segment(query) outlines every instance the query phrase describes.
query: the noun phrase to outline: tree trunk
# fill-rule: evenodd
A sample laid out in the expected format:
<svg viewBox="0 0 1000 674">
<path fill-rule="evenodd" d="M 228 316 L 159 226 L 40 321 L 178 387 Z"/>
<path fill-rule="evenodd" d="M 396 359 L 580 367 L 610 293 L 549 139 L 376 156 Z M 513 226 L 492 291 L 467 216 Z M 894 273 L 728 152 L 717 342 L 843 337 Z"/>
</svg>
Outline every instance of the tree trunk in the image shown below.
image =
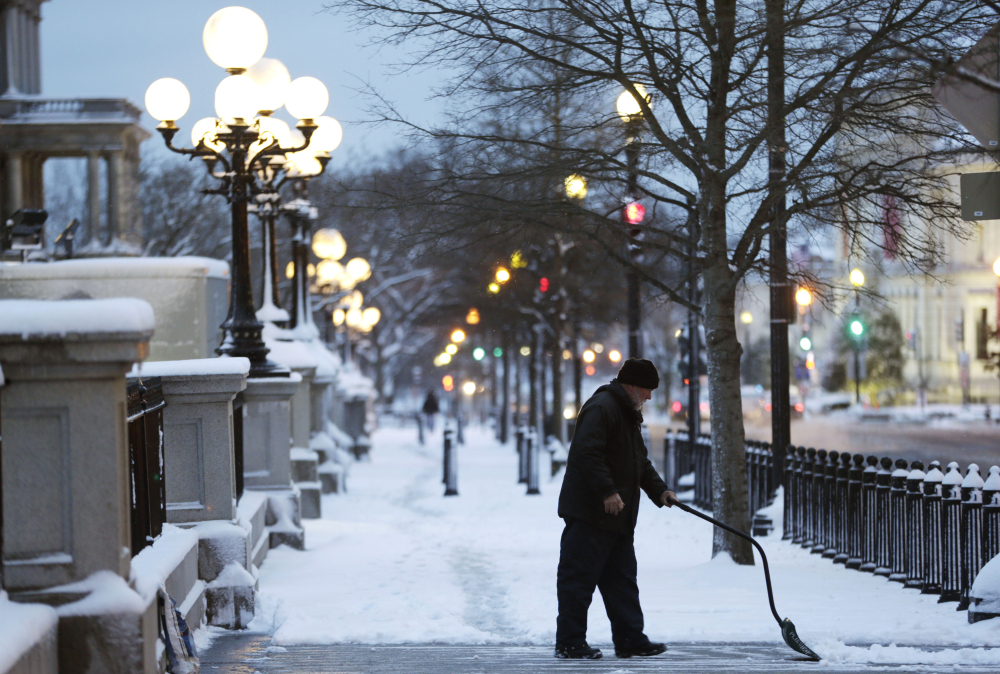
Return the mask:
<svg viewBox="0 0 1000 674">
<path fill-rule="evenodd" d="M 703 257 L 704 298 L 703 303 L 708 365 L 709 401 L 711 413 L 713 510 L 716 519 L 749 534 L 750 524 L 747 479 L 745 460 L 745 444 L 739 374 L 742 349 L 737 338 L 735 320 L 735 281 L 729 265 L 726 210 L 726 180 L 723 176 L 727 168 L 726 150 L 729 84 L 735 43 L 736 0 L 716 0 L 717 44 L 712 62 L 711 89 L 706 125 L 706 147 L 710 167 L 701 180 L 702 233 L 700 251 Z M 716 528 L 713 540 L 713 556 L 727 552 L 737 564 L 754 565 L 752 546 L 746 540 Z"/>
</svg>

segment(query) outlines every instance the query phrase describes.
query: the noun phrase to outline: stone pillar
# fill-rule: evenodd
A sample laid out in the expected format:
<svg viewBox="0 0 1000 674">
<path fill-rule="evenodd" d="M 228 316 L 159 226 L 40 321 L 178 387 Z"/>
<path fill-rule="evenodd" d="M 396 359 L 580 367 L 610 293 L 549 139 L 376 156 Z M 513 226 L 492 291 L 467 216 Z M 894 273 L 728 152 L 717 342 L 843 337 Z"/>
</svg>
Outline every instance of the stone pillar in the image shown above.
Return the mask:
<svg viewBox="0 0 1000 674">
<path fill-rule="evenodd" d="M 268 492 L 268 523 L 271 548 L 284 543 L 300 549 L 304 546 L 304 533 L 301 527 L 300 503 L 291 483 L 290 449 L 291 445 L 290 401 L 297 391 L 302 380 L 299 374 L 293 373 L 288 377 L 248 379 L 243 396 L 244 489 Z"/>
<path fill-rule="evenodd" d="M 4 580 L 12 599 L 63 605 L 93 596 L 59 619 L 60 672 L 156 673 L 156 601 L 146 602 L 126 585 L 131 565 L 129 464 L 126 415 L 126 373 L 133 363 L 146 357 L 154 323 L 152 307 L 140 299 L 54 301 L 0 300 L 0 361 L 7 383 L 0 391 L 4 450 L 3 454 Z M 58 586 L 87 581 L 71 588 Z"/>
<path fill-rule="evenodd" d="M 85 242 L 88 243 L 93 240 L 101 241 L 101 209 L 100 168 L 100 155 L 95 150 L 87 153 L 87 234 Z"/>
<path fill-rule="evenodd" d="M 164 409 L 164 470 L 166 481 L 167 521 L 176 524 L 214 520 L 236 520 L 235 500 L 236 496 L 233 439 L 233 398 L 246 387 L 249 362 L 246 358 L 209 358 L 203 359 L 143 363 L 137 375 L 141 377 L 160 377 L 166 405 Z"/>
</svg>

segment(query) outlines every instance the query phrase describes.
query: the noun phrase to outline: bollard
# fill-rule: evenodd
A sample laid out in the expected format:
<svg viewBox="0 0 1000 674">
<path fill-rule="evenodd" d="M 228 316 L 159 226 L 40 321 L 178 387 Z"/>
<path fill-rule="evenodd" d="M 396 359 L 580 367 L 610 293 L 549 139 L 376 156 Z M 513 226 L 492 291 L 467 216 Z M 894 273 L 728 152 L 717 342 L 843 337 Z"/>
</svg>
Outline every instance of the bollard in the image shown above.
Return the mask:
<svg viewBox="0 0 1000 674">
<path fill-rule="evenodd" d="M 925 530 L 922 486 L 925 475 L 922 461 L 916 460 L 910 464 L 910 470 L 906 479 L 906 577 L 903 588 L 911 588 L 922 589 L 924 584 L 924 562 Z"/>
<path fill-rule="evenodd" d="M 924 581 L 921 594 L 940 594 L 942 590 L 942 484 L 944 476 L 940 469 L 940 462 L 932 461 L 929 465 L 923 484 L 924 540 L 924 552 L 923 561 Z"/>
<path fill-rule="evenodd" d="M 969 465 L 966 476 L 961 485 L 961 558 L 961 597 L 957 610 L 967 610 L 970 604 L 969 592 L 983 564 L 982 551 L 982 493 L 984 482 L 979 473 L 979 466 L 974 463 Z"/>
<path fill-rule="evenodd" d="M 535 428 L 531 428 L 528 432 L 526 440 L 526 453 L 528 458 L 527 481 L 527 495 L 536 495 L 540 494 L 539 487 L 539 439 Z"/>
<path fill-rule="evenodd" d="M 526 430 L 524 426 L 519 426 L 515 434 L 516 440 L 516 449 L 518 456 L 518 483 L 523 484 L 527 482 L 527 454 L 525 450 L 525 440 Z"/>
<path fill-rule="evenodd" d="M 909 475 L 907 461 L 903 459 L 896 459 L 895 468 L 891 475 L 890 490 L 890 540 L 891 572 L 888 580 L 905 583 L 907 578 L 906 567 L 906 557 L 908 553 L 907 542 L 907 480 Z"/>
<path fill-rule="evenodd" d="M 877 567 L 876 558 L 876 535 L 877 491 L 878 459 L 871 455 L 866 458 L 866 466 L 862 475 L 862 506 L 861 510 L 862 532 L 862 563 L 859 570 L 866 572 L 874 572 Z"/>
<path fill-rule="evenodd" d="M 664 439 L 664 464 L 663 468 L 664 476 L 664 480 L 669 490 L 678 492 L 677 479 L 677 448 L 676 435 L 674 429 L 668 429 Z"/>
<path fill-rule="evenodd" d="M 990 469 L 983 488 L 983 561 L 987 562 L 1000 553 L 1000 467 L 994 465 Z"/>
<path fill-rule="evenodd" d="M 826 499 L 826 480 L 827 450 L 819 449 L 816 454 L 816 458 L 813 466 L 811 516 L 811 527 L 813 544 L 809 551 L 813 554 L 820 554 L 825 550 L 824 503 Z"/>
<path fill-rule="evenodd" d="M 844 563 L 848 569 L 860 569 L 863 559 L 863 495 L 864 457 L 860 454 L 854 454 L 849 474 L 847 512 L 848 546 L 849 559 Z"/>
<path fill-rule="evenodd" d="M 892 467 L 893 463 L 889 457 L 883 457 L 880 461 L 880 466 L 876 474 L 875 544 L 875 566 L 874 575 L 887 577 L 891 576 L 891 521 L 890 504 Z"/>
<path fill-rule="evenodd" d="M 416 413 L 416 419 L 418 427 L 418 441 L 421 446 L 425 445 L 424 422 L 423 417 L 421 413 Z"/>
<path fill-rule="evenodd" d="M 813 473 L 817 451 L 813 448 L 807 448 L 801 476 L 800 499 L 802 507 L 799 519 L 801 527 L 801 547 L 811 549 L 814 543 L 812 537 Z"/>
<path fill-rule="evenodd" d="M 946 473 L 942 481 L 942 519 L 942 582 L 939 603 L 961 601 L 961 573 L 962 555 L 960 535 L 961 523 L 961 486 L 963 479 L 957 462 L 950 462 Z"/>
<path fill-rule="evenodd" d="M 792 540 L 794 537 L 794 518 L 796 509 L 795 496 L 793 491 L 794 477 L 794 468 L 796 460 L 795 449 L 793 445 L 789 444 L 786 449 L 784 464 L 785 468 L 783 476 L 783 531 L 782 540 Z"/>
<path fill-rule="evenodd" d="M 444 495 L 447 496 L 453 496 L 458 495 L 457 486 L 457 454 L 452 442 L 452 428 L 446 427 L 444 431 L 444 465 L 446 489 Z"/>
<path fill-rule="evenodd" d="M 822 552 L 822 558 L 834 559 L 837 554 L 836 518 L 838 493 L 837 486 L 837 475 L 839 467 L 840 452 L 831 451 L 828 455 L 824 485 L 823 519 L 824 541 L 825 548 Z"/>
</svg>

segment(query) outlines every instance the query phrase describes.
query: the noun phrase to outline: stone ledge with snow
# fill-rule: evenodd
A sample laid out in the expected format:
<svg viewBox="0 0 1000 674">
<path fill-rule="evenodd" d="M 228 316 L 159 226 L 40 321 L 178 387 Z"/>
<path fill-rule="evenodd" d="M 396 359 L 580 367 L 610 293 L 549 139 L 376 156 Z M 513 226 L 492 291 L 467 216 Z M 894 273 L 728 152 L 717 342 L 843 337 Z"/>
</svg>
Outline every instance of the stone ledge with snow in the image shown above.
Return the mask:
<svg viewBox="0 0 1000 674">
<path fill-rule="evenodd" d="M 4 591 L 0 591 L 0 674 L 56 674 L 58 666 L 57 635 L 58 615 L 52 607 L 40 604 L 30 604 L 11 602 Z"/>
</svg>

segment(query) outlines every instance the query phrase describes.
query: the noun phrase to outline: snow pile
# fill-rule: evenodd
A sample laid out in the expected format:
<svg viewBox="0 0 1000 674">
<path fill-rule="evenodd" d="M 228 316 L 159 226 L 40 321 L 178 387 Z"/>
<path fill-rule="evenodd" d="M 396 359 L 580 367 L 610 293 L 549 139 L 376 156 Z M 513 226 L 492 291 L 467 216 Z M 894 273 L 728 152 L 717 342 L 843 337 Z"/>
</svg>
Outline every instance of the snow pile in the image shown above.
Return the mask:
<svg viewBox="0 0 1000 674">
<path fill-rule="evenodd" d="M 135 589 L 148 603 L 156 597 L 157 590 L 183 561 L 186 556 L 198 545 L 198 537 L 194 532 L 164 523 L 162 533 L 150 546 L 145 548 L 131 560 L 131 571 Z M 178 602 L 182 602 L 185 597 L 174 597 Z"/>
<path fill-rule="evenodd" d="M 84 597 L 74 602 L 60 606 L 56 610 L 59 616 L 87 616 L 129 613 L 138 614 L 144 612 L 149 602 L 128 586 L 125 580 L 112 571 L 103 570 L 95 572 L 80 582 L 49 588 L 44 592 L 59 593 L 88 593 Z"/>
<path fill-rule="evenodd" d="M 822 655 L 826 665 L 847 664 L 877 664 L 934 666 L 987 665 L 1000 666 L 1000 648 L 978 648 L 930 649 L 903 646 L 874 644 L 867 647 L 846 645 L 838 640 L 821 639 L 812 647 Z"/>
<path fill-rule="evenodd" d="M 235 561 L 232 561 L 227 564 L 219 575 L 212 582 L 207 585 L 208 589 L 214 589 L 237 586 L 253 586 L 256 582 L 254 578 L 242 565 Z"/>
<path fill-rule="evenodd" d="M 132 298 L 90 300 L 0 300 L 0 334 L 11 335 L 21 335 L 22 340 L 34 337 L 63 337 L 80 334 L 139 333 L 151 332 L 156 327 L 152 306 L 144 300 Z"/>
<path fill-rule="evenodd" d="M 192 359 L 135 363 L 129 373 L 129 377 L 156 377 L 189 376 L 232 375 L 248 374 L 250 367 L 249 359 L 242 357 L 228 357 Z"/>
<path fill-rule="evenodd" d="M 970 592 L 976 612 L 985 613 L 1000 613 L 1000 556 L 996 556 L 983 566 L 976 578 Z"/>
<path fill-rule="evenodd" d="M 340 370 L 337 380 L 337 390 L 340 395 L 347 399 L 357 399 L 371 397 L 375 395 L 374 384 L 372 380 L 360 373 L 358 369 L 351 364 L 349 364 Z"/>
<path fill-rule="evenodd" d="M 25 604 L 10 601 L 6 593 L 0 590 L 0 672 L 6 672 L 49 631 L 55 629 L 58 619 L 56 611 L 51 607 L 40 604 Z"/>
</svg>

